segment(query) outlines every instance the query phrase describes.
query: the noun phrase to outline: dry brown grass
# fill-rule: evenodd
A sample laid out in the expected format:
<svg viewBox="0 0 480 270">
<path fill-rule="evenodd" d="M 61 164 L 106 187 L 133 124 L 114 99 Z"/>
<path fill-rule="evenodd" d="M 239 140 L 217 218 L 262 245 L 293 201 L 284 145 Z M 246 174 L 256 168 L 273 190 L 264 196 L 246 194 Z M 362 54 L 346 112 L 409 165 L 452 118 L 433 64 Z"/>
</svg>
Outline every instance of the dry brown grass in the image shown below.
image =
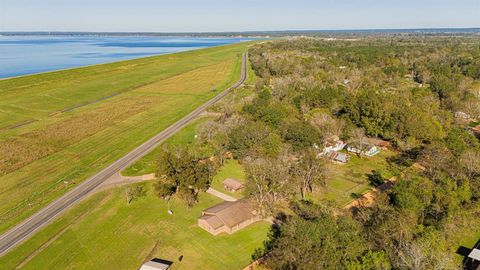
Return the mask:
<svg viewBox="0 0 480 270">
<path fill-rule="evenodd" d="M 140 113 L 149 107 L 153 101 L 152 98 L 134 97 L 136 98 L 123 99 L 109 103 L 95 109 L 81 113 L 73 117 L 44 127 L 0 142 L 0 176 L 13 172 L 35 161 L 58 151 L 98 132 L 108 127 L 133 115 Z"/>
<path fill-rule="evenodd" d="M 218 87 L 218 84 L 222 82 L 228 74 L 231 69 L 232 61 L 223 61 L 223 62 L 198 69 L 188 72 L 154 83 L 136 89 L 143 92 L 161 92 L 167 94 L 181 93 L 184 94 L 193 94 L 204 93 L 206 88 Z"/>
</svg>

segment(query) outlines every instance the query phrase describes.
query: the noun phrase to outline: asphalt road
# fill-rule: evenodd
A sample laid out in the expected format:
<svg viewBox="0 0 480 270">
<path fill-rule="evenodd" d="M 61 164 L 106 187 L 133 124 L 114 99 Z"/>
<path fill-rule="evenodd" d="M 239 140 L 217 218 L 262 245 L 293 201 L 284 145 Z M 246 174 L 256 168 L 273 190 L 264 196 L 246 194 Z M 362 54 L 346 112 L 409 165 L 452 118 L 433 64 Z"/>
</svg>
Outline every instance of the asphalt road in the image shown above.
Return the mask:
<svg viewBox="0 0 480 270">
<path fill-rule="evenodd" d="M 151 151 L 164 141 L 191 122 L 210 106 L 217 102 L 228 94 L 234 89 L 237 88 L 244 83 L 247 77 L 247 55 L 243 54 L 241 74 L 240 80 L 232 86 L 213 98 L 155 136 L 132 151 L 116 161 L 95 175 L 89 178 L 67 193 L 13 228 L 0 236 L 0 257 L 44 227 L 69 208 L 84 198 L 96 188 L 109 178 L 130 165 Z"/>
</svg>

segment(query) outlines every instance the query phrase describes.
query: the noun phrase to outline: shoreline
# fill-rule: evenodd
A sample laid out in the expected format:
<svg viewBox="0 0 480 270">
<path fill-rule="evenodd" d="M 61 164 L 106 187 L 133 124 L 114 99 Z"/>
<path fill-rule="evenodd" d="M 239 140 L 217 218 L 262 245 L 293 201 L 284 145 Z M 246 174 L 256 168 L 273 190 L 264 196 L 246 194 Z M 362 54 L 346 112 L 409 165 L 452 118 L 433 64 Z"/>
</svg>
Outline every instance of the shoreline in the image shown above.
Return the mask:
<svg viewBox="0 0 480 270">
<path fill-rule="evenodd" d="M 170 55 L 178 53 L 182 53 L 212 48 L 218 47 L 227 46 L 238 44 L 245 42 L 250 42 L 255 40 L 251 39 L 252 40 L 240 40 L 240 41 L 227 44 L 209 46 L 201 47 L 191 47 L 187 49 L 174 52 L 160 53 L 141 57 L 137 57 L 128 59 L 116 60 L 109 62 L 104 62 L 95 64 L 83 65 L 74 67 L 70 67 L 59 69 L 38 72 L 25 74 L 0 78 L 0 82 L 1 81 L 20 78 L 45 74 L 57 72 L 67 71 L 69 70 L 85 68 L 111 64 L 123 62 L 149 58 L 153 57 L 157 57 L 165 55 Z"/>
</svg>

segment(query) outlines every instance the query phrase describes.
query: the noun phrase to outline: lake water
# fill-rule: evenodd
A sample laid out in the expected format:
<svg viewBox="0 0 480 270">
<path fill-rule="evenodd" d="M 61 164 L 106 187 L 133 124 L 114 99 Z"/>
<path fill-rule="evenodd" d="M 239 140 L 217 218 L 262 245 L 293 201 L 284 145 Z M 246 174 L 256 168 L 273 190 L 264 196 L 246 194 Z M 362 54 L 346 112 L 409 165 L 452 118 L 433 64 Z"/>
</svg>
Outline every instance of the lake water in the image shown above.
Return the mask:
<svg viewBox="0 0 480 270">
<path fill-rule="evenodd" d="M 247 40 L 239 38 L 195 38 L 173 37 L 135 36 L 61 36 L 0 36 L 0 78 L 10 77 L 89 65 L 143 57 L 153 55 L 164 54 L 209 47 L 235 43 Z"/>
</svg>

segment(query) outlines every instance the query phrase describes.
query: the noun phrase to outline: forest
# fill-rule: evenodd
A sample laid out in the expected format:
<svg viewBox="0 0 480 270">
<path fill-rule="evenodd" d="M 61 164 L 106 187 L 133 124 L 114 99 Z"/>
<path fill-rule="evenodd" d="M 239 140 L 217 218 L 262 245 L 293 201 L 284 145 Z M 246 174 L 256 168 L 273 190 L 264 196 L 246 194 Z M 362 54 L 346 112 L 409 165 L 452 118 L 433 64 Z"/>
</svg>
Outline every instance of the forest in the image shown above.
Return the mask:
<svg viewBox="0 0 480 270">
<path fill-rule="evenodd" d="M 163 198 L 178 196 L 191 206 L 197 202 L 199 193 L 207 189 L 215 172 L 229 158 L 237 159 L 245 169 L 246 179 L 244 194 L 254 205 L 260 216 L 272 219 L 272 227 L 267 241 L 251 257 L 266 269 L 462 269 L 462 257 L 455 253 L 462 243 L 475 244 L 480 238 L 480 144 L 478 130 L 480 118 L 480 39 L 472 36 L 445 37 L 439 36 L 396 36 L 392 35 L 338 39 L 304 38 L 280 39 L 258 43 L 249 49 L 249 60 L 255 76 L 242 92 L 213 108 L 219 116 L 199 125 L 194 146 L 166 148 L 159 157 L 157 175 L 162 178 L 155 184 L 156 193 Z M 328 177 L 333 168 L 340 167 L 320 151 L 332 138 L 360 146 L 373 139 L 387 143 L 394 155 L 386 158 L 394 178 L 387 177 L 384 171 L 373 171 L 368 176 L 372 188 L 380 186 L 390 179 L 396 179 L 394 186 L 377 195 L 372 203 L 348 208 L 312 194 L 321 194 L 329 186 Z M 357 155 L 367 161 L 366 149 L 360 149 Z"/>
</svg>

